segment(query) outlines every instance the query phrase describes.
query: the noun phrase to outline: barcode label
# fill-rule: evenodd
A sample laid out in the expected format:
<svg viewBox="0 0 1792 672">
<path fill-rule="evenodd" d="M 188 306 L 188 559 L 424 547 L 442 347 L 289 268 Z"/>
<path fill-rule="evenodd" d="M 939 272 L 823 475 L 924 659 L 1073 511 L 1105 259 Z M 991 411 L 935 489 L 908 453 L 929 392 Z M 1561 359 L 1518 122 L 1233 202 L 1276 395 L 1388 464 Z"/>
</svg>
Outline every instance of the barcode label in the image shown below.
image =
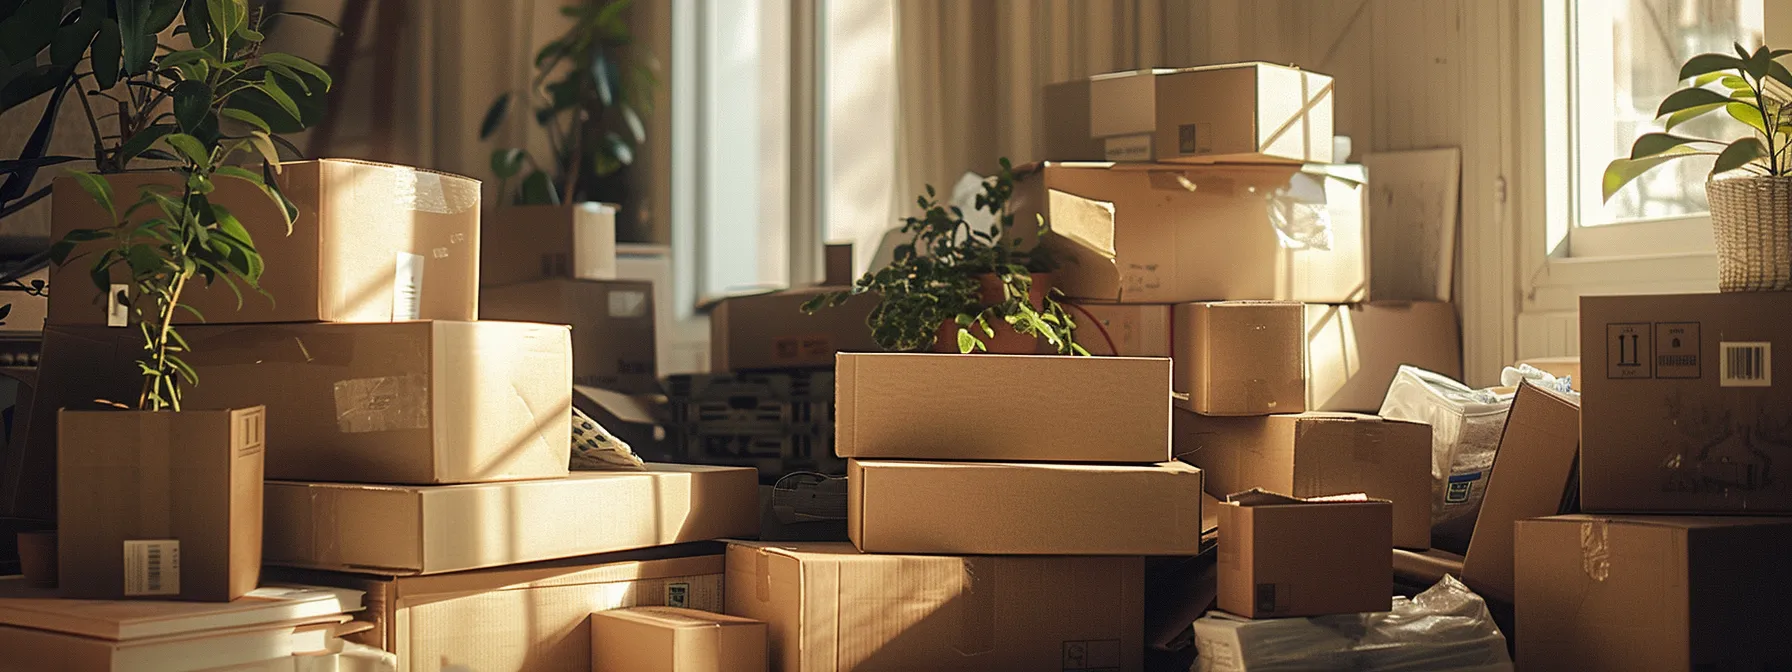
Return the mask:
<svg viewBox="0 0 1792 672">
<path fill-rule="evenodd" d="M 179 595 L 180 591 L 180 540 L 127 540 L 123 542 L 124 558 L 124 595 L 131 596 Z"/>
<path fill-rule="evenodd" d="M 392 321 L 421 319 L 421 295 L 425 260 L 423 256 L 397 251 L 393 293 Z"/>
<path fill-rule="evenodd" d="M 1771 387 L 1771 342 L 1720 342 L 1720 387 Z"/>
</svg>

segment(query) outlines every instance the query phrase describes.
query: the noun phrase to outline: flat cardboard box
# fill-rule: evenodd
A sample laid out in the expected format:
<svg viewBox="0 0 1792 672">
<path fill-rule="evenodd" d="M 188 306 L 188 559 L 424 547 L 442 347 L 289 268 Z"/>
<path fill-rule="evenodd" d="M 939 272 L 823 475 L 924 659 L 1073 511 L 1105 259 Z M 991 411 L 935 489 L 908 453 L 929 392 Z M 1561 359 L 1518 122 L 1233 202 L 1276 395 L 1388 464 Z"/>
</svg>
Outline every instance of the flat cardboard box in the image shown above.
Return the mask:
<svg viewBox="0 0 1792 672">
<path fill-rule="evenodd" d="M 1431 428 L 1424 424 L 1357 414 L 1325 413 L 1226 418 L 1202 416 L 1179 409 L 1175 414 L 1175 449 L 1178 459 L 1200 467 L 1206 475 L 1207 491 L 1216 497 L 1257 487 L 1298 497 L 1311 497 L 1358 491 L 1394 503 L 1394 546 L 1423 550 L 1431 545 Z"/>
<path fill-rule="evenodd" d="M 1200 552 L 1202 471 L 1185 464 L 1124 465 L 856 460 L 848 460 L 848 535 L 860 550 L 872 553 L 927 553 L 993 555 L 1196 555 Z"/>
<path fill-rule="evenodd" d="M 1410 365 L 1460 380 L 1462 370 L 1461 339 L 1454 304 L 1435 302 L 1377 302 L 1344 305 L 1307 305 L 1306 310 L 1306 366 L 1307 406 L 1308 410 L 1374 413 L 1379 410 L 1401 364 Z"/>
<path fill-rule="evenodd" d="M 729 537 L 752 536 L 758 534 L 757 475 L 752 469 L 652 463 L 645 472 L 575 472 L 566 478 L 448 486 L 393 486 L 281 481 L 267 482 L 264 562 L 269 564 L 392 575 L 433 574 Z"/>
<path fill-rule="evenodd" d="M 878 300 L 877 296 L 863 295 L 851 298 L 841 305 L 823 309 L 812 315 L 802 313 L 800 306 L 819 294 L 848 289 L 842 286 L 795 289 L 765 294 L 727 297 L 718 301 L 710 311 L 710 371 L 715 373 L 796 368 L 828 368 L 834 366 L 835 355 L 844 352 L 876 352 L 881 350 L 872 337 L 867 321 Z"/>
<path fill-rule="evenodd" d="M 1048 84 L 1042 86 L 1044 134 L 1041 139 L 1045 146 L 1041 159 L 1055 161 L 1100 161 L 1105 159 L 1105 141 L 1091 135 L 1091 113 L 1094 106 L 1090 95 L 1091 81 L 1088 77 Z"/>
<path fill-rule="evenodd" d="M 1188 407 L 1199 414 L 1222 416 L 1238 416 L 1301 412 L 1306 410 L 1305 345 L 1302 304 L 1283 302 L 1236 301 L 1185 304 L 1174 306 L 1173 348 L 1175 365 L 1172 389 L 1189 394 Z"/>
<path fill-rule="evenodd" d="M 1155 304 L 1226 300 L 1286 300 L 1319 303 L 1352 303 L 1368 297 L 1364 176 L 1359 166 L 1193 165 L 1165 164 L 1046 163 L 1020 169 L 1011 205 L 1016 221 L 1031 221 L 1042 215 L 1052 231 L 1039 241 L 1062 265 L 1052 273 L 1059 289 L 1072 299 Z M 1032 227 L 1016 227 L 1015 236 L 1028 245 Z"/>
<path fill-rule="evenodd" d="M 676 607 L 634 607 L 596 612 L 591 615 L 592 660 L 590 672 L 765 672 L 768 668 L 767 624 L 754 619 Z"/>
<path fill-rule="evenodd" d="M 257 407 L 230 410 L 136 411 L 62 411 L 59 415 L 59 587 L 63 597 L 91 599 L 147 599 L 229 602 L 258 587 L 261 558 L 265 409 Z"/>
<path fill-rule="evenodd" d="M 1076 324 L 1075 340 L 1090 353 L 1097 356 L 1148 357 L 1171 357 L 1173 353 L 1171 320 L 1173 306 L 1165 304 L 1126 304 L 1099 302 L 1065 302 Z"/>
<path fill-rule="evenodd" d="M 1740 292 L 1660 296 L 1584 297 L 1581 306 L 1581 355 L 1585 363 L 1581 465 L 1581 509 L 1592 512 L 1759 514 L 1792 513 L 1792 481 L 1780 473 L 1792 458 L 1792 356 L 1774 357 L 1792 349 L 1792 320 L 1780 318 L 1792 313 L 1792 292 Z"/>
<path fill-rule="evenodd" d="M 636 280 L 610 281 L 551 279 L 512 285 L 483 287 L 481 297 L 481 312 L 485 319 L 506 320 L 570 325 L 572 332 L 572 379 L 575 384 L 631 393 L 661 393 L 657 370 L 656 331 L 652 282 Z"/>
<path fill-rule="evenodd" d="M 481 227 L 480 282 L 485 286 L 514 284 L 547 278 L 568 278 L 588 280 L 613 280 L 617 278 L 616 205 L 596 202 L 562 205 L 505 205 L 486 211 Z"/>
<path fill-rule="evenodd" d="M 1516 534 L 1516 656 L 1522 670 L 1612 672 L 1643 670 L 1781 670 L 1792 664 L 1792 637 L 1788 637 L 1787 606 L 1792 600 L 1792 519 L 1755 517 L 1688 517 L 1574 515 L 1519 521 Z"/>
<path fill-rule="evenodd" d="M 1247 618 L 1314 616 L 1388 611 L 1391 607 L 1392 571 L 1388 549 L 1391 545 L 1393 503 L 1363 497 L 1306 499 L 1253 491 L 1230 496 L 1220 506 L 1218 560 L 1218 609 Z"/>
<path fill-rule="evenodd" d="M 282 164 L 278 179 L 283 193 L 299 210 L 289 235 L 280 208 L 254 185 L 243 180 L 219 179 L 209 201 L 225 207 L 243 224 L 267 266 L 259 284 L 274 300 L 244 289 L 239 311 L 237 295 L 222 283 L 189 285 L 181 300 L 205 317 L 179 310 L 176 323 L 379 322 L 420 319 L 477 320 L 480 240 L 480 186 L 478 180 L 416 168 L 355 160 L 323 159 Z M 57 325 L 122 325 L 129 312 L 116 313 L 88 277 L 89 263 L 79 261 L 51 270 L 50 283 L 61 288 L 49 298 L 48 322 Z M 57 178 L 52 195 L 52 239 L 59 239 L 72 230 L 111 226 L 110 216 L 69 177 Z M 141 186 L 173 183 L 169 172 L 145 172 L 107 175 L 119 212 L 135 201 Z M 129 291 L 126 269 L 117 268 L 112 277 L 113 286 Z M 75 254 L 98 251 L 101 241 L 77 247 Z M 155 208 L 143 208 L 132 219 L 148 220 Z"/>
<path fill-rule="evenodd" d="M 49 273 L 47 267 L 18 278 L 17 287 L 9 286 L 0 287 L 0 333 L 15 332 L 33 333 L 43 331 L 47 312 L 48 296 L 47 282 Z"/>
<path fill-rule="evenodd" d="M 373 628 L 347 637 L 351 641 L 396 653 L 401 671 L 428 672 L 445 669 L 581 672 L 592 668 L 591 616 L 595 611 L 642 606 L 672 606 L 714 611 L 723 609 L 723 558 L 720 544 L 706 543 L 573 558 L 438 575 L 389 577 L 273 568 L 269 571 L 288 580 L 365 590 L 368 607 L 355 617 L 372 622 Z"/>
<path fill-rule="evenodd" d="M 1090 136 L 1105 139 L 1105 159 L 1119 161 L 1258 162 L 1331 163 L 1333 146 L 1333 78 L 1292 67 L 1255 62 L 1177 69 L 1153 69 L 1097 75 L 1089 80 Z"/>
<path fill-rule="evenodd" d="M 567 473 L 570 450 L 571 394 L 569 336 L 565 326 L 493 321 L 466 322 L 418 321 L 398 323 L 227 325 L 190 325 L 179 330 L 191 349 L 182 356 L 198 373 L 200 384 L 185 388 L 184 405 L 193 408 L 262 405 L 267 407 L 267 478 L 428 484 L 558 477 Z M 133 363 L 141 354 L 137 330 L 99 327 L 49 327 L 46 332 L 40 389 L 34 403 L 27 450 L 54 445 L 53 418 L 57 408 L 80 407 L 94 399 L 135 399 L 141 383 Z"/>
<path fill-rule="evenodd" d="M 809 672 L 862 669 L 953 671 L 1018 670 L 1109 670 L 1135 672 L 1142 669 L 1143 560 L 1138 557 L 973 557 L 861 554 L 846 543 L 789 543 L 733 542 L 727 550 L 727 612 L 768 623 L 772 669 L 782 672 Z"/>
<path fill-rule="evenodd" d="M 840 457 L 1063 462 L 1161 463 L 1169 459 L 1170 361 L 1166 359 L 982 354 L 842 353 L 838 358 L 835 389 L 835 449 Z M 1012 425 L 1017 412 L 1028 418 L 1024 425 Z"/>
<path fill-rule="evenodd" d="M 1520 386 L 1514 398 L 1484 492 L 1482 501 L 1460 574 L 1465 584 L 1486 598 L 1511 603 L 1514 598 L 1513 575 L 1515 521 L 1572 512 L 1575 500 L 1575 466 L 1580 444 L 1580 399 L 1527 383 Z"/>
</svg>

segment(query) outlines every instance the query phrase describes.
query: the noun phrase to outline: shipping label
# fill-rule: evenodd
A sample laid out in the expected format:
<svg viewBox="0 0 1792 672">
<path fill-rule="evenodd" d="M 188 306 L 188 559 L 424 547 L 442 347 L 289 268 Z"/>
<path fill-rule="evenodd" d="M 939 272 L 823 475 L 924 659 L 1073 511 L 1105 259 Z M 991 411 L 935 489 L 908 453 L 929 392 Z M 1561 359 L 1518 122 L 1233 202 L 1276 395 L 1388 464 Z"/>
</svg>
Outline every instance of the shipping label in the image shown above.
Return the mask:
<svg viewBox="0 0 1792 672">
<path fill-rule="evenodd" d="M 127 540 L 123 542 L 124 566 L 123 573 L 125 596 L 156 596 L 177 595 L 181 592 L 180 577 L 180 541 L 172 539 L 157 540 Z"/>
</svg>

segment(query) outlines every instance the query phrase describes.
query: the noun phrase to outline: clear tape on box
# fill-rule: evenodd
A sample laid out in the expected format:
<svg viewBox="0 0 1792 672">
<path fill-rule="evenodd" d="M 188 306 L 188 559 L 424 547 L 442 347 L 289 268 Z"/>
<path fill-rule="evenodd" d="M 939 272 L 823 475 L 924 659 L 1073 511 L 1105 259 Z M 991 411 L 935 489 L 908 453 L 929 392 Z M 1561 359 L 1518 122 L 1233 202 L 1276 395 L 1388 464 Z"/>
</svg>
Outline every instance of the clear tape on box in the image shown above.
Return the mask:
<svg viewBox="0 0 1792 672">
<path fill-rule="evenodd" d="M 1432 528 L 1434 545 L 1458 553 L 1464 552 L 1474 526 L 1513 396 L 1490 389 L 1474 389 L 1441 374 L 1403 364 L 1391 384 L 1379 413 L 1382 417 L 1428 423 L 1432 428 Z"/>
</svg>

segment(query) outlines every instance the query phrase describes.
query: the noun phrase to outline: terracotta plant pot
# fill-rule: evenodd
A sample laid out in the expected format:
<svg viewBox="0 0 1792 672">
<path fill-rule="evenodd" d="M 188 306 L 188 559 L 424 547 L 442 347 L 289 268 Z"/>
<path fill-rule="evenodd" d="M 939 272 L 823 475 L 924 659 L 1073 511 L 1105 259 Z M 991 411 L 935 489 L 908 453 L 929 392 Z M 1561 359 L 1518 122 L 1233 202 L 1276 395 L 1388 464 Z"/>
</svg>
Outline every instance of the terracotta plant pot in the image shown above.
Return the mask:
<svg viewBox="0 0 1792 672">
<path fill-rule="evenodd" d="M 988 348 L 987 352 L 993 354 L 1037 354 L 1048 348 L 1044 339 L 1019 333 L 1005 322 L 997 321 L 990 324 L 995 333 L 993 338 L 983 334 L 973 326 L 973 332 Z M 1003 285 L 999 276 L 994 274 L 979 275 L 981 305 L 986 307 L 1002 302 L 1005 297 Z M 934 352 L 960 353 L 957 342 L 958 324 L 952 320 L 946 320 L 938 329 L 934 346 Z M 1052 286 L 1050 273 L 1033 273 L 1028 301 L 1037 309 L 1041 307 Z"/>
<path fill-rule="evenodd" d="M 16 534 L 22 574 L 29 583 L 37 587 L 52 588 L 56 587 L 58 580 L 58 536 L 56 531 L 21 531 Z"/>
</svg>

